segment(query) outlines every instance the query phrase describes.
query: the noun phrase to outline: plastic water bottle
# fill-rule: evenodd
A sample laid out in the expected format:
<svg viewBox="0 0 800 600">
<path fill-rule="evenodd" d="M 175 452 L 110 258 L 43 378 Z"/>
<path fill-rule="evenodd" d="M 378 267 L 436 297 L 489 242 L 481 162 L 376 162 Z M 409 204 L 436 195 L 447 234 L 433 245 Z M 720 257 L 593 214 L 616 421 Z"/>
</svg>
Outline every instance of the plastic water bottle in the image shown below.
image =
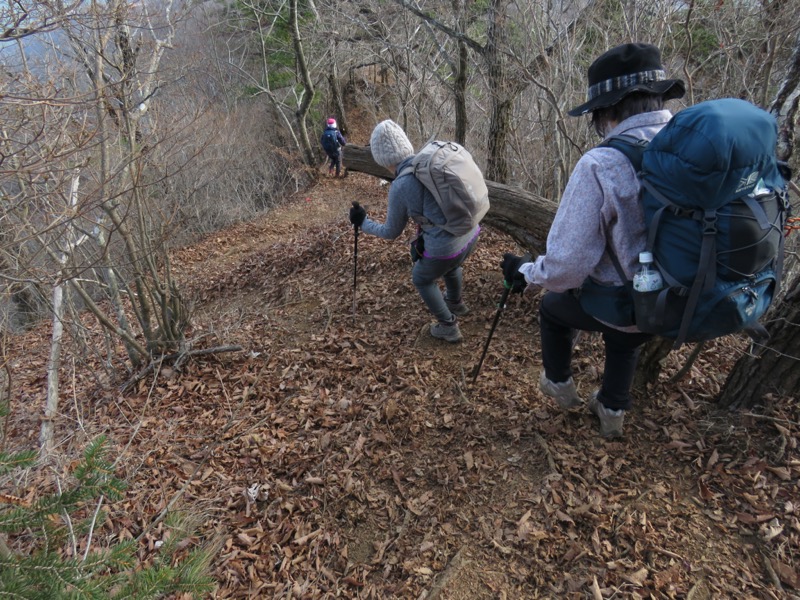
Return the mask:
<svg viewBox="0 0 800 600">
<path fill-rule="evenodd" d="M 634 274 L 633 281 L 634 290 L 640 292 L 646 292 L 655 291 L 661 289 L 663 285 L 663 280 L 661 275 L 657 269 L 653 265 L 654 259 L 651 252 L 641 252 L 639 255 L 640 269 Z"/>
</svg>

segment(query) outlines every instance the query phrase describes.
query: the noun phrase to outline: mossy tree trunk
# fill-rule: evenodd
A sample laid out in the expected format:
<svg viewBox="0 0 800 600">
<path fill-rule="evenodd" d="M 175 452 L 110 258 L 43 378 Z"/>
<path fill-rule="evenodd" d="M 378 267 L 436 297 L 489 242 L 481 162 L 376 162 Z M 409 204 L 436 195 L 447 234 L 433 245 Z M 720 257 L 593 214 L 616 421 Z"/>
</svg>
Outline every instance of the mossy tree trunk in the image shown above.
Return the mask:
<svg viewBox="0 0 800 600">
<path fill-rule="evenodd" d="M 306 122 L 307 117 L 315 95 L 315 89 L 304 53 L 303 42 L 298 23 L 298 0 L 290 0 L 290 27 L 298 74 L 303 90 L 302 99 L 295 114 L 306 164 L 312 167 L 315 163 L 315 156 L 311 145 Z"/>
</svg>

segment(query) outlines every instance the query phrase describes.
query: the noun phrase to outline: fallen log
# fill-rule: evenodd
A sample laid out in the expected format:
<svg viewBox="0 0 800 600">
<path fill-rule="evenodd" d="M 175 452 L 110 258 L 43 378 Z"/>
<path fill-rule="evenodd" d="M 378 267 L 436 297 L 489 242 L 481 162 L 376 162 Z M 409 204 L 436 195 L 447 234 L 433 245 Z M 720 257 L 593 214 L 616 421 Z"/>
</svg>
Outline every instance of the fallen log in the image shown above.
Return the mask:
<svg viewBox="0 0 800 600">
<path fill-rule="evenodd" d="M 490 209 L 483 223 L 509 235 L 523 248 L 535 256 L 544 252 L 547 234 L 554 218 L 557 206 L 554 201 L 533 194 L 517 187 L 506 185 L 486 180 L 490 201 Z M 348 171 L 361 172 L 391 181 L 395 178 L 393 173 L 375 163 L 368 146 L 361 146 L 349 144 L 343 148 L 343 164 Z"/>
</svg>

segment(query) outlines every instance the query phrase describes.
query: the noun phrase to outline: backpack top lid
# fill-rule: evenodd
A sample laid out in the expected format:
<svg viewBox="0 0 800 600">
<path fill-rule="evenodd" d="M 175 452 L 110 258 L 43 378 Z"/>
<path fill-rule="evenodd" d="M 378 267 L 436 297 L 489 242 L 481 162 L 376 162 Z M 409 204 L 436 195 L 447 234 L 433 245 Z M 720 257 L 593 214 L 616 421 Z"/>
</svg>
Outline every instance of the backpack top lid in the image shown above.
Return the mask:
<svg viewBox="0 0 800 600">
<path fill-rule="evenodd" d="M 775 118 L 767 112 L 744 100 L 728 98 L 703 102 L 678 112 L 651 141 L 643 155 L 642 164 L 642 176 L 657 190 L 681 206 L 715 209 L 752 192 L 758 183 L 774 190 L 781 189 L 786 185 L 778 170 L 775 153 L 777 140 L 777 124 Z"/>
</svg>

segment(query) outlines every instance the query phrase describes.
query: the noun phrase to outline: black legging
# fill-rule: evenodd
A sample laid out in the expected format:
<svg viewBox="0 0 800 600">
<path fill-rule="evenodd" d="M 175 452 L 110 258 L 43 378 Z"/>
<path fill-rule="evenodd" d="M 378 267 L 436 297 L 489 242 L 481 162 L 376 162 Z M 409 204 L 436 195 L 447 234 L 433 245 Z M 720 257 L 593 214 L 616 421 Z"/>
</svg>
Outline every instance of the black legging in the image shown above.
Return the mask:
<svg viewBox="0 0 800 600">
<path fill-rule="evenodd" d="M 543 367 L 547 378 L 553 382 L 564 382 L 572 376 L 571 358 L 574 330 L 601 332 L 605 347 L 605 361 L 603 379 L 598 398 L 603 405 L 611 409 L 630 409 L 632 404 L 630 391 L 641 346 L 653 336 L 649 334 L 623 332 L 601 323 L 583 310 L 577 298 L 571 293 L 547 292 L 541 300 L 539 314 Z"/>
<path fill-rule="evenodd" d="M 337 177 L 340 175 L 340 171 L 342 162 L 342 152 L 340 148 L 335 155 L 328 155 L 329 163 L 329 172 L 335 169 L 335 173 Z"/>
</svg>

